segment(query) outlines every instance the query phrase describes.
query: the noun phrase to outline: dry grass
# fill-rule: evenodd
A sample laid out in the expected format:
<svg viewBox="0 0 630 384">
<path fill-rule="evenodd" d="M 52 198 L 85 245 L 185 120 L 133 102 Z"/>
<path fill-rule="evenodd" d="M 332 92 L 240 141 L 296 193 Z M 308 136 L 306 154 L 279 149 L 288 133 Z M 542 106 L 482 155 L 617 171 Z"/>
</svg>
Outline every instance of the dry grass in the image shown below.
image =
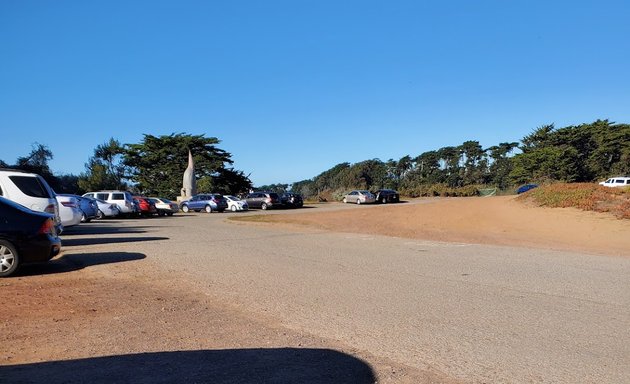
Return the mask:
<svg viewBox="0 0 630 384">
<path fill-rule="evenodd" d="M 630 188 L 611 188 L 589 183 L 574 183 L 570 184 L 562 183 L 558 183 L 534 189 L 518 197 L 518 200 L 531 202 L 537 206 L 556 207 L 573 207 L 587 211 L 604 212 L 609 213 L 620 219 L 630 219 Z"/>
</svg>

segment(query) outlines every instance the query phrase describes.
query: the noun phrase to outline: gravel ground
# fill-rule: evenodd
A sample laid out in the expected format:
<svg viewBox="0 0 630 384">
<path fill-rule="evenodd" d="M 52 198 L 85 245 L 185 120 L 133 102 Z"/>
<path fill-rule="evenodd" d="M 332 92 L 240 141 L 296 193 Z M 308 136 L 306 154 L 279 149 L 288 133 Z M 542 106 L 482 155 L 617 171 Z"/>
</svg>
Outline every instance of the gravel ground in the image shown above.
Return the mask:
<svg viewBox="0 0 630 384">
<path fill-rule="evenodd" d="M 157 219 L 100 221 L 75 227 L 64 236 L 64 253 L 49 264 L 26 267 L 18 277 L 0 280 L 5 304 L 0 312 L 0 376 L 2 382 L 212 382 L 431 383 L 480 382 L 580 382 L 615 383 L 630 382 L 628 362 L 630 315 L 629 258 L 538 248 L 530 243 L 527 248 L 440 242 L 430 238 L 391 238 L 372 233 L 374 225 L 366 225 L 365 234 L 323 230 L 331 222 L 342 223 L 352 211 L 358 221 L 368 215 L 372 223 L 399 219 L 391 208 L 327 205 L 318 209 L 256 213 L 296 217 L 318 211 L 340 212 L 327 224 L 315 224 L 317 228 L 240 224 L 225 220 L 233 214 L 193 214 Z M 600 216 L 579 216 L 584 221 L 602 222 Z M 448 209 L 439 209 L 446 218 Z M 432 206 L 421 202 L 413 206 Z"/>
</svg>

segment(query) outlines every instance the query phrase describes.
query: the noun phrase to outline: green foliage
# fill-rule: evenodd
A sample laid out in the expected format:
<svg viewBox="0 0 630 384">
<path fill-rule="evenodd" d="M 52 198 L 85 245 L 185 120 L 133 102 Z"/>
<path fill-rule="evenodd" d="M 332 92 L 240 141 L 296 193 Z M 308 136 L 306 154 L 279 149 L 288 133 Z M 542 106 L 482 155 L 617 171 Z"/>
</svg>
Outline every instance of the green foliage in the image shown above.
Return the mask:
<svg viewBox="0 0 630 384">
<path fill-rule="evenodd" d="M 238 193 L 248 189 L 252 184 L 242 172 L 226 169 L 226 165 L 232 164 L 231 154 L 217 147 L 219 140 L 215 137 L 209 137 L 179 133 L 170 135 L 156 136 L 145 134 L 141 143 L 135 144 L 127 144 L 124 154 L 124 164 L 128 167 L 130 179 L 134 181 L 139 192 L 148 195 L 157 195 L 173 199 L 180 194 L 182 183 L 183 174 L 188 164 L 188 152 L 192 153 L 195 164 L 195 176 L 198 181 L 198 192 L 209 192 Z"/>
<path fill-rule="evenodd" d="M 291 185 L 291 191 L 299 194 L 305 197 L 312 197 L 317 196 L 317 189 L 314 180 L 301 180 L 303 181 L 296 182 Z"/>
<path fill-rule="evenodd" d="M 213 177 L 214 192 L 225 194 L 232 194 L 234 195 L 248 192 L 252 184 L 249 178 L 241 171 L 235 170 L 232 168 L 220 168 Z"/>
<path fill-rule="evenodd" d="M 476 187 L 467 187 L 480 185 L 507 191 L 517 185 L 532 182 L 545 183 L 557 181 L 572 182 L 590 182 L 616 175 L 630 174 L 630 125 L 610 123 L 606 120 L 598 120 L 592 123 L 556 129 L 553 124 L 539 127 L 523 138 L 520 147 L 518 142 L 505 142 L 483 149 L 478 141 L 468 140 L 457 146 L 448 146 L 423 153 L 414 158 L 406 155 L 399 160 L 391 159 L 384 163 L 377 159 L 364 161 L 354 164 L 342 163 L 309 180 L 304 180 L 293 185 L 306 197 L 331 196 L 339 190 L 393 188 L 408 196 L 437 196 L 476 195 Z M 512 155 L 517 147 L 522 152 Z"/>
<path fill-rule="evenodd" d="M 287 184 L 272 184 L 270 185 L 264 185 L 256 187 L 254 188 L 258 191 L 266 191 L 270 192 L 283 193 L 289 190 L 289 185 Z"/>
<path fill-rule="evenodd" d="M 598 120 L 593 123 L 567 127 L 556 130 L 553 125 L 542 126 L 523 139 L 522 153 L 515 156 L 513 160 L 513 168 L 510 175 L 515 184 L 532 181 L 549 180 L 568 182 L 588 182 L 606 178 L 613 175 L 630 174 L 630 125 L 624 124 L 614 124 L 606 120 Z"/>
<path fill-rule="evenodd" d="M 85 172 L 78 176 L 78 186 L 81 191 L 112 190 L 123 189 L 127 189 L 127 185 L 125 181 L 127 171 L 123 161 L 124 147 L 116 140 L 112 138 L 107 142 L 97 146 L 94 151 L 94 154 L 85 165 Z"/>
<path fill-rule="evenodd" d="M 416 186 L 412 188 L 404 188 L 399 191 L 403 195 L 415 198 L 416 197 L 461 197 L 478 196 L 480 188 L 484 186 L 472 185 L 454 188 L 450 187 L 446 184 L 438 183 L 440 184 L 425 184 Z"/>
</svg>

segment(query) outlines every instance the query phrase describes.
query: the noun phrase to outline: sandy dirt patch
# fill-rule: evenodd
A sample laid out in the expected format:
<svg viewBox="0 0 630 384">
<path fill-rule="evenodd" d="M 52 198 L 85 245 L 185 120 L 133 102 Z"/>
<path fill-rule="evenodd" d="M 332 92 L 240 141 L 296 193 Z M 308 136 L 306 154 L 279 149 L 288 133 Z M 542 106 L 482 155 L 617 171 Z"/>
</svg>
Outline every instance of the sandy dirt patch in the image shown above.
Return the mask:
<svg viewBox="0 0 630 384">
<path fill-rule="evenodd" d="M 497 197 L 445 198 L 417 199 L 406 203 L 347 207 L 351 209 L 318 212 L 314 209 L 306 210 L 295 215 L 268 215 L 263 220 L 269 222 L 299 224 L 334 231 L 371 234 L 449 242 L 501 245 L 575 251 L 586 253 L 630 257 L 630 220 L 619 220 L 608 214 L 583 211 L 571 208 L 546 208 L 530 206 L 515 200 L 514 196 Z"/>
</svg>

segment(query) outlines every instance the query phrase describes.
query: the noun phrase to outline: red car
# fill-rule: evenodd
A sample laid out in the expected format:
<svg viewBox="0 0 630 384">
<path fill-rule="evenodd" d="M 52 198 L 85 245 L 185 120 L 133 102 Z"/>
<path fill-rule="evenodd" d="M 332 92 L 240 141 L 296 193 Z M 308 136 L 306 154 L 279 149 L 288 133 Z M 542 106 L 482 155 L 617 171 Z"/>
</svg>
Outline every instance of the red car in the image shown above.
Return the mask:
<svg viewBox="0 0 630 384">
<path fill-rule="evenodd" d="M 154 202 L 149 199 L 149 198 L 141 196 L 133 196 L 134 200 L 137 201 L 137 205 L 139 209 L 139 214 L 142 216 L 152 216 L 158 212 Z"/>
</svg>

